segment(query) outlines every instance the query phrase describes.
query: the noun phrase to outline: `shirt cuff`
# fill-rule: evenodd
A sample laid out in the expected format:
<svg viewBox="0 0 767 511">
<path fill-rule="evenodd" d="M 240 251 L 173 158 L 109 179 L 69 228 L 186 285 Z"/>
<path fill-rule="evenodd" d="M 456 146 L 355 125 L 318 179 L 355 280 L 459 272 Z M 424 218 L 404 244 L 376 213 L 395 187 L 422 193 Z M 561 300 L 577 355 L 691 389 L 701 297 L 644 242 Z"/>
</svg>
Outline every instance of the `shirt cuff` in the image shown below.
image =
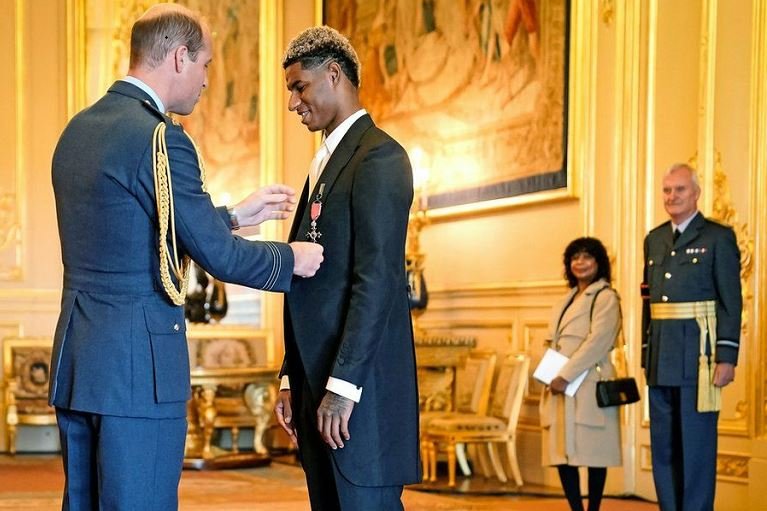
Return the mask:
<svg viewBox="0 0 767 511">
<path fill-rule="evenodd" d="M 284 374 L 281 378 L 280 386 L 279 391 L 286 390 L 290 390 L 289 376 Z"/>
<path fill-rule="evenodd" d="M 362 388 L 344 380 L 331 377 L 329 378 L 325 389 L 352 400 L 357 404 L 361 398 Z"/>
</svg>

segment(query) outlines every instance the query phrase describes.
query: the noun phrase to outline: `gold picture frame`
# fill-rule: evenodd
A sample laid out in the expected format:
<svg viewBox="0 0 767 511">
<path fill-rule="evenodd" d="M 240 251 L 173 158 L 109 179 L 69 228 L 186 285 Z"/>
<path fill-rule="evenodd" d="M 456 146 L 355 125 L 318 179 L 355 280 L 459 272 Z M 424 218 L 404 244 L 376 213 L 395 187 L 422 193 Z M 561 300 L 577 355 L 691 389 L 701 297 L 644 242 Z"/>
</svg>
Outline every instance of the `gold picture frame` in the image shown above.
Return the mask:
<svg viewBox="0 0 767 511">
<path fill-rule="evenodd" d="M 420 147 L 418 153 L 425 153 L 432 162 L 425 164 L 432 181 L 442 182 L 436 189 L 434 183 L 423 186 L 424 177 L 418 157 L 413 158 L 413 146 L 420 144 L 407 135 L 408 130 L 397 126 L 392 120 L 412 127 L 418 120 L 418 109 L 403 112 L 402 104 L 382 101 L 363 104 L 373 115 L 375 121 L 408 149 L 413 160 L 417 195 L 427 196 L 418 203 L 427 202 L 427 216 L 436 221 L 446 220 L 498 211 L 521 205 L 577 198 L 581 188 L 580 178 L 584 169 L 593 168 L 595 108 L 594 88 L 595 70 L 593 52 L 596 42 L 597 8 L 589 2 L 571 2 L 567 0 L 542 0 L 542 20 L 550 19 L 553 11 L 549 8 L 558 2 L 566 12 L 565 18 L 558 21 L 570 26 L 564 45 L 566 57 L 567 77 L 561 114 L 563 147 L 560 156 L 563 163 L 553 174 L 545 172 L 518 180 L 490 183 L 480 182 L 464 187 L 456 176 L 459 172 L 447 165 L 446 171 L 439 173 L 434 170 L 441 160 Z M 317 20 L 333 25 L 350 38 L 361 58 L 363 70 L 362 97 L 366 97 L 365 89 L 388 88 L 396 90 L 397 84 L 387 84 L 385 79 L 395 77 L 384 75 L 401 65 L 392 49 L 394 38 L 381 42 L 386 35 L 387 23 L 399 14 L 374 12 L 383 9 L 396 10 L 395 2 L 383 2 L 376 5 L 355 0 L 316 0 Z M 429 32 L 421 27 L 418 51 L 436 50 L 440 45 L 428 39 Z M 354 34 L 359 19 L 366 23 L 363 38 Z M 518 30 L 514 42 L 518 54 L 526 44 L 515 42 L 524 31 Z M 459 187 L 441 194 L 439 186 L 453 186 L 457 181 Z M 539 183 L 527 191 L 524 182 L 527 178 Z M 476 176 L 464 170 L 464 181 L 468 182 Z M 464 195 L 455 203 L 451 203 L 449 195 Z M 440 2 L 426 2 L 436 9 L 441 8 Z M 373 73 L 363 71 L 367 68 L 379 68 Z M 377 54 L 369 50 L 377 44 Z M 496 4 L 508 6 L 517 1 Z M 414 61 L 423 63 L 429 60 L 422 58 Z M 541 40 L 541 46 L 553 43 Z M 376 113 L 387 112 L 381 119 Z M 434 18 L 439 22 L 438 15 L 432 12 Z M 433 133 L 425 128 L 422 133 Z M 475 2 L 489 5 L 491 2 Z M 441 161 L 447 161 L 444 153 Z M 442 151 L 447 154 L 452 148 Z"/>
</svg>

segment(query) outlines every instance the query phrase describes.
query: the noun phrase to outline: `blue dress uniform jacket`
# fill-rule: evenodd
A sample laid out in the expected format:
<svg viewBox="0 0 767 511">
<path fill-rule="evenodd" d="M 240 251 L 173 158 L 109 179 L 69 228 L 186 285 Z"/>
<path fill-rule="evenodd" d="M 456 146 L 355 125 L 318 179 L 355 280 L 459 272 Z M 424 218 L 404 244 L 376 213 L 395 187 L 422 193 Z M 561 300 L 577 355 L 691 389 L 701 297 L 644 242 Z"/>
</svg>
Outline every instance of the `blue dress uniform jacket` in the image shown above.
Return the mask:
<svg viewBox="0 0 767 511">
<path fill-rule="evenodd" d="M 643 362 L 649 387 L 650 428 L 653 474 L 659 506 L 662 511 L 713 511 L 716 474 L 718 412 L 698 412 L 697 407 L 699 360 L 701 347 L 700 328 L 695 319 L 653 319 L 650 305 L 654 304 L 716 301 L 716 331 L 708 335 L 706 351 L 710 355 L 713 342 L 716 362 L 737 363 L 742 305 L 740 278 L 740 257 L 735 235 L 732 229 L 707 219 L 698 212 L 675 242 L 669 221 L 651 231 L 645 239 L 644 254 Z"/>
<path fill-rule="evenodd" d="M 316 412 L 330 375 L 363 388 L 360 401 L 354 407 L 349 426 L 351 438 L 343 449 L 331 450 L 336 466 L 347 480 L 356 486 L 396 486 L 420 481 L 418 400 L 413 336 L 409 311 L 404 249 L 409 211 L 413 196 L 412 175 L 406 152 L 397 142 L 375 126 L 369 115 L 364 115 L 353 124 L 331 156 L 311 195 L 313 202 L 324 183 L 321 215 L 317 221 L 325 256 L 323 265 L 312 279 L 295 279 L 285 304 L 285 338 L 286 352 L 283 373 L 289 375 L 293 397 L 304 387 L 310 390 L 311 408 Z M 304 240 L 311 227 L 308 182 L 303 191 L 290 236 L 290 240 Z"/>
<path fill-rule="evenodd" d="M 53 180 L 64 269 L 61 311 L 55 333 L 49 403 L 64 409 L 114 416 L 153 418 L 181 418 L 186 416 L 186 401 L 190 396 L 190 377 L 183 308 L 172 304 L 160 283 L 157 212 L 152 162 L 152 138 L 155 127 L 164 121 L 171 172 L 177 242 L 180 255 L 187 254 L 217 279 L 269 290 L 288 291 L 293 271 L 293 254 L 288 244 L 250 241 L 232 235 L 225 208 L 216 209 L 203 191 L 196 151 L 182 128 L 158 111 L 148 95 L 132 84 L 118 80 L 100 100 L 74 117 L 64 130 L 53 156 Z"/>
<path fill-rule="evenodd" d="M 741 322 L 742 300 L 740 278 L 740 255 L 734 231 L 698 213 L 675 243 L 670 222 L 662 224 L 647 235 L 644 246 L 644 281 L 647 287 L 643 311 L 642 361 L 649 385 L 676 386 L 697 386 L 698 363 L 700 351 L 699 328 L 694 319 L 661 320 L 652 321 L 649 304 L 716 300 L 716 336 L 710 340 L 715 343 L 715 361 L 737 364 Z"/>
</svg>

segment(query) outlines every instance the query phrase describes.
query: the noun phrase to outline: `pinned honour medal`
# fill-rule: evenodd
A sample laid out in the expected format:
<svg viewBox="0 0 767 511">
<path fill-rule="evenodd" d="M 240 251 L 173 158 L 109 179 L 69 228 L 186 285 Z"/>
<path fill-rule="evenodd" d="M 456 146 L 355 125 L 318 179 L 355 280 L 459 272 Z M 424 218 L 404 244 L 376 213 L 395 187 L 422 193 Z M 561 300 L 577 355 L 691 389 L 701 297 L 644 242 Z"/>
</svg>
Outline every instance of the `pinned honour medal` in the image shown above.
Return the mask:
<svg viewBox="0 0 767 511">
<path fill-rule="evenodd" d="M 322 207 L 322 198 L 325 184 L 321 182 L 318 194 L 310 206 L 310 216 L 311 220 L 310 229 L 306 234 L 306 237 L 314 243 L 323 235 L 317 229 L 317 221 L 321 215 Z"/>
</svg>

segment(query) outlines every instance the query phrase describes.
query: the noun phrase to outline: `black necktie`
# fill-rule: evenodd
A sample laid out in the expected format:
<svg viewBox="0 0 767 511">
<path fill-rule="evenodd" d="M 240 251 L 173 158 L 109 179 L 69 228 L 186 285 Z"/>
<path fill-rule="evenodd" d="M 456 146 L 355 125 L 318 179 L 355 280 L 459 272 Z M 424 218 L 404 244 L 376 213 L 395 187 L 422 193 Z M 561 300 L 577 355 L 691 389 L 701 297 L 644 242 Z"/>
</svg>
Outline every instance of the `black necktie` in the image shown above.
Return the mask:
<svg viewBox="0 0 767 511">
<path fill-rule="evenodd" d="M 679 237 L 681 234 L 681 233 L 678 229 L 674 229 L 673 234 L 673 241 L 676 242 Z"/>
</svg>

